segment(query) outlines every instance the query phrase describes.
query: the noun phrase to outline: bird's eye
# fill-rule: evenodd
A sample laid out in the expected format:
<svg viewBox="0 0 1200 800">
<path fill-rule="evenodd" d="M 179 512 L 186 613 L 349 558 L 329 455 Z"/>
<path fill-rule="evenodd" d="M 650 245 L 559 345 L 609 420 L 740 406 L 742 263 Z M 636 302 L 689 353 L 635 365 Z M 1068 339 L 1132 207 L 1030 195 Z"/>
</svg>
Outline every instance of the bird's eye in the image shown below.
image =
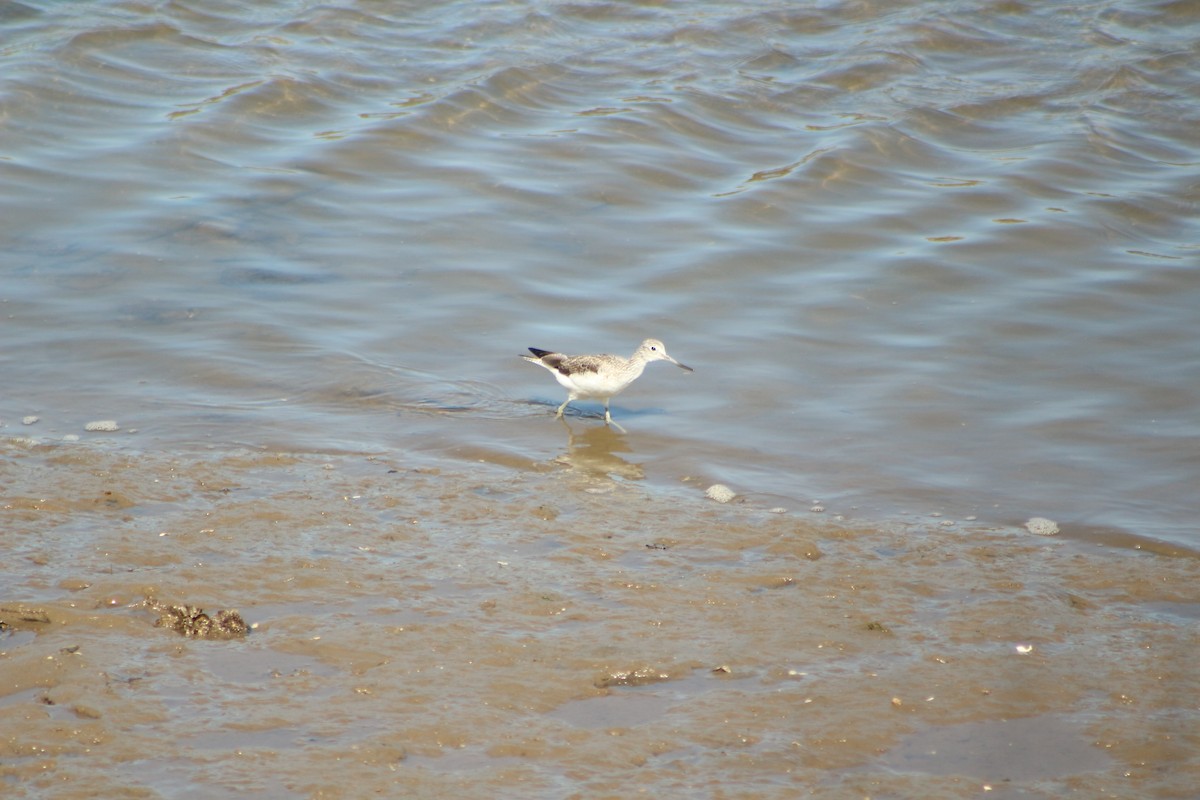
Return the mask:
<svg viewBox="0 0 1200 800">
<path fill-rule="evenodd" d="M 657 351 L 657 348 L 653 346 L 652 345 L 650 349 L 653 351 Z"/>
</svg>

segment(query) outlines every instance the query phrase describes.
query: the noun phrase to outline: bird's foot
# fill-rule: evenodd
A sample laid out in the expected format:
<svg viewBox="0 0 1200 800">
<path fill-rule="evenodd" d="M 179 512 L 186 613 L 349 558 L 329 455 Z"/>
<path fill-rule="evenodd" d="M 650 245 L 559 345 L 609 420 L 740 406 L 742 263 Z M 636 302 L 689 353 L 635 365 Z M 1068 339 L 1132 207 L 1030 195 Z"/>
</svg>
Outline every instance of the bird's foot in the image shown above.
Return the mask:
<svg viewBox="0 0 1200 800">
<path fill-rule="evenodd" d="M 606 424 L 610 426 L 615 428 L 622 433 L 627 433 L 626 429 L 625 429 L 618 423 L 617 423 L 612 419 L 610 414 L 606 408 L 605 416 L 605 420 Z"/>
</svg>

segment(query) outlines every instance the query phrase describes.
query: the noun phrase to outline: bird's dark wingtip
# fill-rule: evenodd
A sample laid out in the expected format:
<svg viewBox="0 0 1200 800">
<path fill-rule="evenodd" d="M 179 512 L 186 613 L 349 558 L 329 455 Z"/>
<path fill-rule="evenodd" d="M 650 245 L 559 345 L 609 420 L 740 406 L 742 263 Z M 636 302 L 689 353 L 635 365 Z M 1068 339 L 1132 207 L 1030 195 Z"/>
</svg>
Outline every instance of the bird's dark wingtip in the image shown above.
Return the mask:
<svg viewBox="0 0 1200 800">
<path fill-rule="evenodd" d="M 538 358 L 542 358 L 552 353 L 551 351 L 544 350 L 532 347 L 528 347 L 529 351 L 534 354 Z"/>
</svg>

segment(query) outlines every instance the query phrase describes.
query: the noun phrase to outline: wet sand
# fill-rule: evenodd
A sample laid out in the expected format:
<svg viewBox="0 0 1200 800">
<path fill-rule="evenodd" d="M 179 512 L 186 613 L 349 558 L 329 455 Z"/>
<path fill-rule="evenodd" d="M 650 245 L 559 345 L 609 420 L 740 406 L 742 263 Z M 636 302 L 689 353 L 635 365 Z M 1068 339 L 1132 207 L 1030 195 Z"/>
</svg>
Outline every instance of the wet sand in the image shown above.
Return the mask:
<svg viewBox="0 0 1200 800">
<path fill-rule="evenodd" d="M 460 797 L 565 798 L 569 797 L 1186 798 L 1200 785 L 1199 559 L 1185 551 L 1104 545 L 1072 537 L 958 524 L 881 525 L 795 507 L 778 514 L 751 496 L 720 505 L 704 497 L 707 482 L 682 479 L 676 492 L 656 491 L 561 462 L 527 463 L 495 451 L 434 468 L 391 453 L 138 452 L 120 440 L 99 438 L 70 445 L 5 439 L 0 466 L 4 488 L 0 596 L 0 784 L 6 797 Z M 207 610 L 237 609 L 253 628 L 245 638 L 206 641 L 157 627 L 146 596 Z"/>
</svg>

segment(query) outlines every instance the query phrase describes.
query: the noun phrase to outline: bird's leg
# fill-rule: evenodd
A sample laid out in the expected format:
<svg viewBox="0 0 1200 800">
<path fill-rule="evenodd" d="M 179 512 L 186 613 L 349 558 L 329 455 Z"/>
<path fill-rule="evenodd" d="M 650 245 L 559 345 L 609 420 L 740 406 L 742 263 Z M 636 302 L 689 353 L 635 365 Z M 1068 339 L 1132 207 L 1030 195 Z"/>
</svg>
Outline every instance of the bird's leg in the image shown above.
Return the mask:
<svg viewBox="0 0 1200 800">
<path fill-rule="evenodd" d="M 561 405 L 557 408 L 556 418 L 560 419 L 563 417 L 564 411 L 571 399 L 569 396 L 568 399 Z"/>
<path fill-rule="evenodd" d="M 606 398 L 604 402 L 605 408 L 605 418 L 606 424 L 614 427 L 622 433 L 626 433 L 626 430 L 612 419 L 609 409 L 609 398 Z"/>
</svg>

